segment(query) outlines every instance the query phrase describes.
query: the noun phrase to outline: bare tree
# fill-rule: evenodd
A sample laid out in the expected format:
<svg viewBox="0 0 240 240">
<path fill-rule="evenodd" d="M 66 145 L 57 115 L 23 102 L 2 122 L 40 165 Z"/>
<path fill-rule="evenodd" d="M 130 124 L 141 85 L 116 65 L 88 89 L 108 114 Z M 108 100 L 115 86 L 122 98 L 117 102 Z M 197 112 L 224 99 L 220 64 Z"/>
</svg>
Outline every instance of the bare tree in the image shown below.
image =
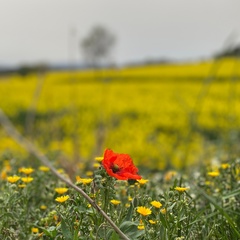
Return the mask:
<svg viewBox="0 0 240 240">
<path fill-rule="evenodd" d="M 109 59 L 111 50 L 115 43 L 115 39 L 114 35 L 105 28 L 101 26 L 95 26 L 90 32 L 88 36 L 82 40 L 81 45 L 83 55 L 86 62 L 86 63 L 92 67 L 97 67 L 101 65 L 102 64 L 108 64 Z"/>
</svg>

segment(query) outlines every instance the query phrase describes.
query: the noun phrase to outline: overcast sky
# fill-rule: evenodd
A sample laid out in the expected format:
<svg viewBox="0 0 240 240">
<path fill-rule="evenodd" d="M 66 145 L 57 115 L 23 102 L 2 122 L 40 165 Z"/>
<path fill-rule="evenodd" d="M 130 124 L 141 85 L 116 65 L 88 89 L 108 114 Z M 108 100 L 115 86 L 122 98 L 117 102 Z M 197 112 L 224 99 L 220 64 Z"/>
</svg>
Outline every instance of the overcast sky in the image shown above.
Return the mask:
<svg viewBox="0 0 240 240">
<path fill-rule="evenodd" d="M 71 59 L 77 62 L 82 61 L 79 43 L 88 33 L 94 25 L 103 25 L 117 36 L 117 41 L 113 55 L 115 62 L 120 63 L 136 60 L 167 58 L 182 60 L 194 59 L 209 56 L 222 48 L 224 43 L 231 36 L 240 36 L 240 0 L 234 0 L 117 0 L 0 0 L 0 65 L 44 62 L 53 63 L 67 62 Z"/>
</svg>

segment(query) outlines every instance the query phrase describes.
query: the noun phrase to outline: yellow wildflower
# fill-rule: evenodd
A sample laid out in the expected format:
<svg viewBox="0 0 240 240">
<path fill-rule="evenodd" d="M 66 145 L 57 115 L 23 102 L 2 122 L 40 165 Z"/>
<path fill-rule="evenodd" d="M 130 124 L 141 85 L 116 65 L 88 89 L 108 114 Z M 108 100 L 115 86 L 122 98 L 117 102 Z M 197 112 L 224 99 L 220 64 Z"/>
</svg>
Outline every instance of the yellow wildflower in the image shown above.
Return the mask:
<svg viewBox="0 0 240 240">
<path fill-rule="evenodd" d="M 1 177 L 3 180 L 7 179 L 7 174 L 11 169 L 11 168 L 10 164 L 8 160 L 5 160 L 4 162 L 4 166 L 1 173 Z"/>
<path fill-rule="evenodd" d="M 93 167 L 97 169 L 98 168 L 101 166 L 99 163 L 95 163 L 94 162 Z"/>
<path fill-rule="evenodd" d="M 95 157 L 95 160 L 99 162 L 101 162 L 103 159 L 103 157 Z"/>
<path fill-rule="evenodd" d="M 93 172 L 92 171 L 88 171 L 87 170 L 86 175 L 89 177 L 93 176 Z"/>
<path fill-rule="evenodd" d="M 163 205 L 158 201 L 153 201 L 152 200 L 151 205 L 157 208 L 159 208 Z"/>
<path fill-rule="evenodd" d="M 68 200 L 69 198 L 69 196 L 67 195 L 63 196 L 61 196 L 56 198 L 55 201 L 58 201 L 56 202 L 62 203 Z"/>
<path fill-rule="evenodd" d="M 166 208 L 163 208 L 159 211 L 163 214 L 166 214 L 167 210 L 166 212 Z"/>
<path fill-rule="evenodd" d="M 152 220 L 149 220 L 149 223 L 152 224 L 156 224 L 156 221 Z"/>
<path fill-rule="evenodd" d="M 144 225 L 138 225 L 138 229 L 140 230 L 144 230 L 145 229 Z"/>
<path fill-rule="evenodd" d="M 45 205 L 41 205 L 40 208 L 42 210 L 46 210 L 47 208 L 47 206 Z"/>
<path fill-rule="evenodd" d="M 240 174 L 240 167 L 236 167 L 235 171 L 234 172 L 235 175 L 238 180 L 240 180 L 240 176 L 239 178 Z"/>
<path fill-rule="evenodd" d="M 55 188 L 55 191 L 59 194 L 63 194 L 67 192 L 68 190 L 68 188 Z"/>
<path fill-rule="evenodd" d="M 208 186 L 212 185 L 212 182 L 209 181 L 205 181 L 205 185 Z"/>
<path fill-rule="evenodd" d="M 216 177 L 219 176 L 220 173 L 217 171 L 211 171 L 213 172 L 208 172 L 207 175 L 212 177 Z"/>
<path fill-rule="evenodd" d="M 39 229 L 34 227 L 31 229 L 32 233 L 38 233 L 39 231 Z"/>
<path fill-rule="evenodd" d="M 25 188 L 26 186 L 26 184 L 19 184 L 18 187 L 21 188 Z"/>
<path fill-rule="evenodd" d="M 56 170 L 59 172 L 57 173 L 61 173 L 61 174 L 65 172 L 64 169 L 60 168 Z"/>
<path fill-rule="evenodd" d="M 222 163 L 224 164 L 221 164 L 221 168 L 224 169 L 226 169 L 230 167 L 230 164 L 226 163 Z"/>
<path fill-rule="evenodd" d="M 164 175 L 164 179 L 165 181 L 169 181 L 178 173 L 176 171 L 170 171 L 166 172 L 166 174 Z"/>
<path fill-rule="evenodd" d="M 79 183 L 81 179 L 81 177 L 80 176 L 76 176 L 76 183 Z"/>
<path fill-rule="evenodd" d="M 114 199 L 110 201 L 112 204 L 117 205 L 121 203 L 122 202 L 118 200 L 114 200 Z"/>
<path fill-rule="evenodd" d="M 145 228 L 142 220 L 140 218 L 140 224 L 139 222 L 138 229 L 140 230 L 144 230 Z"/>
<path fill-rule="evenodd" d="M 139 206 L 141 207 L 137 207 L 137 212 L 144 216 L 150 215 L 152 212 L 150 209 L 143 206 Z"/>
<path fill-rule="evenodd" d="M 24 183 L 28 183 L 34 180 L 33 179 L 32 177 L 22 177 L 21 179 Z"/>
<path fill-rule="evenodd" d="M 77 183 L 88 184 L 89 184 L 94 180 L 91 178 L 81 178 L 78 176 L 76 176 L 76 179 Z"/>
<path fill-rule="evenodd" d="M 174 189 L 178 191 L 179 192 L 184 192 L 190 188 L 188 187 L 175 187 Z"/>
<path fill-rule="evenodd" d="M 59 218 L 55 213 L 53 216 L 54 221 L 58 222 L 57 221 L 59 220 Z"/>
<path fill-rule="evenodd" d="M 1 179 L 5 180 L 6 178 L 7 180 L 7 171 L 3 170 L 1 173 Z"/>
<path fill-rule="evenodd" d="M 136 181 L 141 185 L 147 184 L 146 183 L 150 180 L 145 179 L 141 179 Z"/>
<path fill-rule="evenodd" d="M 40 166 L 39 169 L 40 171 L 47 172 L 50 170 L 48 167 L 44 166 Z"/>
<path fill-rule="evenodd" d="M 20 178 L 21 177 L 14 175 L 16 176 L 11 176 L 7 177 L 7 181 L 11 183 L 13 183 L 17 182 Z"/>
<path fill-rule="evenodd" d="M 34 173 L 34 169 L 32 168 L 21 168 L 20 167 L 19 172 L 21 172 L 27 175 L 31 174 L 33 171 Z"/>
</svg>

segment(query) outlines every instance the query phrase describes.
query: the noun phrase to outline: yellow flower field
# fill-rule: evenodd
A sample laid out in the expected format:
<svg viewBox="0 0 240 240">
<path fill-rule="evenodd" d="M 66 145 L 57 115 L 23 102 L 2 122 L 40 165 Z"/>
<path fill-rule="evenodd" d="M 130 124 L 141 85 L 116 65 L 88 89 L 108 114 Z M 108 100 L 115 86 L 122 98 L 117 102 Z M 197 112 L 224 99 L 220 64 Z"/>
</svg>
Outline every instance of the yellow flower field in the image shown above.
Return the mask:
<svg viewBox="0 0 240 240">
<path fill-rule="evenodd" d="M 43 75 L 13 76 L 0 78 L 0 106 L 22 133 L 36 143 L 44 152 L 58 154 L 59 161 L 66 167 L 71 163 L 81 168 L 82 164 L 90 169 L 95 157 L 100 156 L 105 148 L 111 148 L 118 152 L 128 152 L 139 166 L 162 169 L 174 167 L 181 168 L 197 163 L 210 160 L 214 157 L 225 160 L 226 152 L 235 154 L 239 153 L 238 141 L 240 134 L 240 64 L 238 59 L 225 59 L 224 60 L 185 64 L 157 65 L 106 70 L 70 72 L 49 72 Z M 6 152 L 7 150 L 24 152 L 0 129 L 0 152 Z"/>
</svg>

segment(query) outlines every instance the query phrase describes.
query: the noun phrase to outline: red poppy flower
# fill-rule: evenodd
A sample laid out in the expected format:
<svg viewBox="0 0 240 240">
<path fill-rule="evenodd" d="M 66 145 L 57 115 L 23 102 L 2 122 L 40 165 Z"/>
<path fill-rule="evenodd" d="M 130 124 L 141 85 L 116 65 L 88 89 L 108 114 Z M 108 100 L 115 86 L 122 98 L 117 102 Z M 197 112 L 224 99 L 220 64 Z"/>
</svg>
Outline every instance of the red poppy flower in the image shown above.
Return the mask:
<svg viewBox="0 0 240 240">
<path fill-rule="evenodd" d="M 106 149 L 104 154 L 104 158 L 102 162 L 103 166 L 109 175 L 116 178 L 116 179 L 123 180 L 137 179 L 141 179 L 141 176 L 137 174 L 139 172 L 138 171 L 137 167 L 135 167 L 131 158 L 128 154 L 123 154 L 115 153 L 111 150 L 110 149 Z"/>
</svg>

